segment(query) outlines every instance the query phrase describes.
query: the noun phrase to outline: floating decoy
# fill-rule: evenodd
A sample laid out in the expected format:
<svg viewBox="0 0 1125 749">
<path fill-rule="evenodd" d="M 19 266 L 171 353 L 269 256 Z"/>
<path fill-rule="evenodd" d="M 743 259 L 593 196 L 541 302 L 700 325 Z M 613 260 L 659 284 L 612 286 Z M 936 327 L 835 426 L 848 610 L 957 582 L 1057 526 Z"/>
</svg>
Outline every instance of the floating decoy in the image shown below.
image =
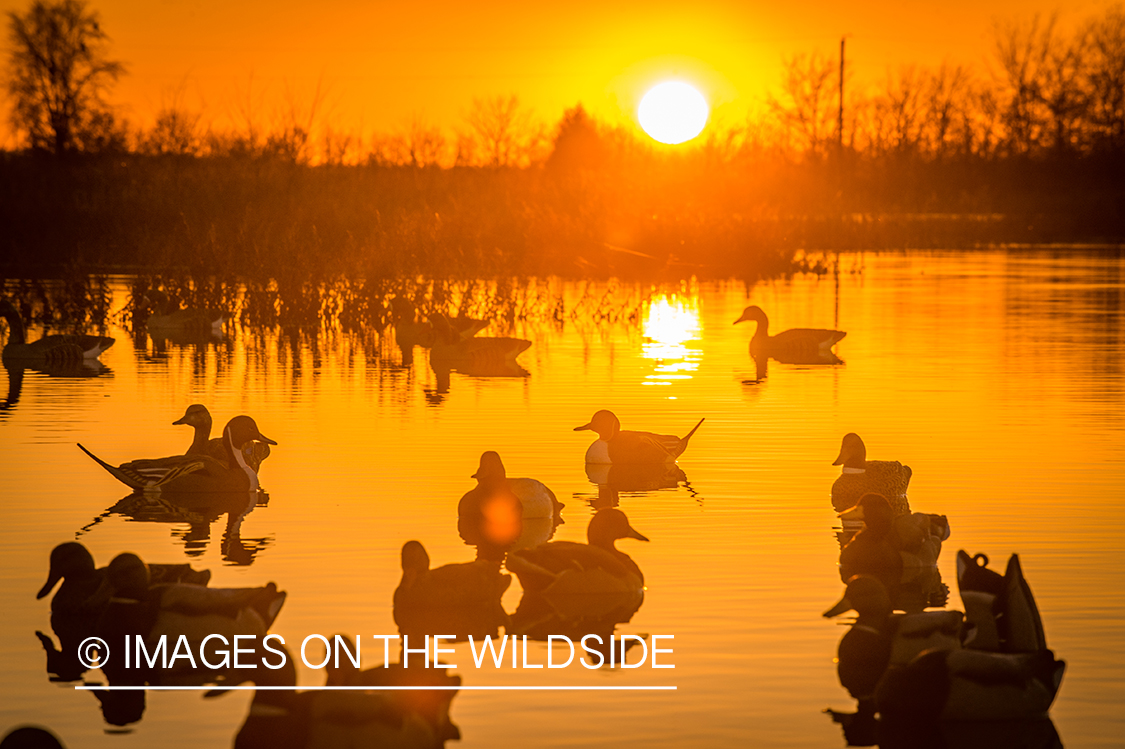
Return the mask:
<svg viewBox="0 0 1125 749">
<path fill-rule="evenodd" d="M 485 377 L 491 372 L 496 371 L 502 375 L 514 371 L 512 367 L 519 368 L 515 358 L 532 345 L 529 340 L 507 337 L 473 337 L 462 339 L 455 335 L 452 336 L 439 336 L 432 346 L 430 357 L 435 368 L 447 363 L 450 368 L 471 373 L 478 371 Z"/>
<path fill-rule="evenodd" d="M 988 568 L 989 557 L 981 553 L 971 557 L 963 550 L 958 552 L 956 562 L 959 588 L 966 612 L 966 625 L 965 646 L 969 648 L 1007 652 L 1033 652 L 1047 649 L 1045 633 L 1036 603 L 1023 574 L 1018 555 L 1014 554 L 1010 557 L 1004 576 Z"/>
<path fill-rule="evenodd" d="M 858 506 L 862 511 L 865 526 L 841 551 L 839 560 L 841 580 L 846 581 L 859 574 L 874 575 L 889 589 L 896 587 L 902 578 L 904 561 L 893 535 L 893 513 L 885 497 L 874 493 L 863 496 Z"/>
<path fill-rule="evenodd" d="M 621 430 L 619 420 L 610 410 L 598 410 L 590 422 L 573 430 L 576 431 L 591 430 L 597 433 L 599 438 L 587 450 L 585 458 L 587 463 L 613 464 L 645 463 L 658 464 L 674 462 L 686 449 L 689 441 L 704 420 L 703 418 L 682 438 L 671 435 L 662 435 L 646 432 Z"/>
<path fill-rule="evenodd" d="M 564 506 L 557 498 L 553 491 L 542 482 L 531 478 L 507 478 L 505 468 L 499 454 L 494 451 L 486 451 L 481 455 L 478 471 L 471 476 L 478 480 L 478 488 L 485 492 L 506 482 L 508 488 L 519 500 L 521 507 L 521 515 L 524 520 L 540 518 L 556 518 Z M 472 495 L 471 491 L 466 497 Z"/>
<path fill-rule="evenodd" d="M 435 313 L 428 316 L 439 340 L 454 341 L 464 341 L 474 337 L 489 326 L 489 321 L 460 316 L 450 318 L 441 313 Z"/>
<path fill-rule="evenodd" d="M 222 311 L 193 308 L 182 309 L 170 300 L 162 290 L 151 290 L 146 293 L 144 301 L 151 304 L 153 312 L 144 323 L 149 330 L 173 331 L 188 333 L 220 333 L 226 318 Z"/>
<path fill-rule="evenodd" d="M 175 643 L 182 634 L 196 653 L 206 637 L 221 634 L 232 644 L 235 636 L 250 635 L 260 642 L 275 620 L 286 598 L 286 593 L 278 590 L 274 583 L 255 588 L 211 588 L 186 583 L 152 584 L 149 568 L 136 554 L 126 553 L 117 556 L 107 568 L 106 576 L 113 592 L 112 598 L 102 613 L 98 629 L 106 641 L 121 641 L 120 637 L 131 634 L 145 638 L 151 647 L 162 636 Z M 178 666 L 174 660 L 169 670 L 176 671 Z M 121 667 L 110 660 L 110 666 Z"/>
<path fill-rule="evenodd" d="M 226 464 L 227 454 L 223 439 L 209 437 L 213 425 L 212 418 L 207 408 L 201 404 L 191 404 L 186 410 L 184 416 L 171 423 L 175 425 L 188 425 L 193 427 L 194 431 L 193 441 L 184 455 L 190 456 L 205 455 Z M 243 447 L 243 455 L 249 465 L 255 472 L 259 470 L 261 464 L 270 454 L 269 443 L 253 441 Z"/>
<path fill-rule="evenodd" d="M 831 492 L 833 506 L 838 511 L 843 511 L 856 505 L 862 496 L 869 493 L 882 494 L 890 503 L 895 515 L 910 513 L 906 494 L 912 474 L 911 468 L 896 461 L 874 461 L 866 459 L 866 448 L 862 439 L 856 433 L 848 433 L 843 437 L 840 452 L 833 465 L 842 465 L 842 472 L 833 484 Z"/>
<path fill-rule="evenodd" d="M 507 567 L 519 577 L 525 590 L 548 592 L 550 588 L 560 593 L 580 593 L 584 590 L 601 593 L 643 590 L 644 576 L 638 565 L 626 554 L 615 548 L 617 539 L 631 538 L 646 542 L 650 540 L 634 529 L 623 512 L 615 508 L 607 508 L 598 511 L 590 521 L 587 531 L 588 544 L 563 541 L 553 541 L 531 549 L 518 550 L 509 555 Z"/>
<path fill-rule="evenodd" d="M 249 416 L 241 415 L 230 420 L 224 430 L 223 442 L 227 452 L 227 462 L 223 463 L 207 455 L 189 455 L 134 461 L 115 467 L 103 461 L 80 444 L 79 448 L 127 487 L 140 491 L 198 492 L 255 491 L 259 488 L 257 473 L 244 457 L 244 448 L 253 440 L 272 445 L 278 444 L 261 434 L 254 420 Z"/>
<path fill-rule="evenodd" d="M 55 547 L 51 552 L 49 573 L 47 581 L 37 594 L 37 600 L 46 597 L 62 579 L 62 584 L 50 603 L 52 612 L 89 615 L 98 613 L 110 599 L 111 591 L 107 578 L 108 568 L 96 568 L 94 559 L 85 546 L 77 542 L 65 542 Z M 183 582 L 206 586 L 211 576 L 210 570 L 196 571 L 186 564 L 149 564 L 150 578 L 157 583 Z"/>
<path fill-rule="evenodd" d="M 419 541 L 407 541 L 401 550 L 402 577 L 393 597 L 393 613 L 395 622 L 404 634 L 451 634 L 463 639 L 470 634 L 478 636 L 494 633 L 509 620 L 499 600 L 511 583 L 510 575 L 500 573 L 500 563 L 481 559 L 470 562 L 448 564 L 431 569 L 429 555 Z"/>
<path fill-rule="evenodd" d="M 750 344 L 750 354 L 755 357 L 768 356 L 783 362 L 790 360 L 794 363 L 838 363 L 839 361 L 831 351 L 832 346 L 845 337 L 846 333 L 842 331 L 822 329 L 793 329 L 784 331 L 775 335 L 769 335 L 769 321 L 763 310 L 757 306 L 748 306 L 734 324 L 750 321 L 757 322 L 757 328 Z"/>
<path fill-rule="evenodd" d="M 114 338 L 101 336 L 60 334 L 48 335 L 30 343 L 26 342 L 26 330 L 18 311 L 8 299 L 0 299 L 0 315 L 7 320 L 9 327 L 8 340 L 2 351 L 2 357 L 5 362 L 28 364 L 59 364 L 97 358 L 104 351 L 114 344 Z"/>
</svg>

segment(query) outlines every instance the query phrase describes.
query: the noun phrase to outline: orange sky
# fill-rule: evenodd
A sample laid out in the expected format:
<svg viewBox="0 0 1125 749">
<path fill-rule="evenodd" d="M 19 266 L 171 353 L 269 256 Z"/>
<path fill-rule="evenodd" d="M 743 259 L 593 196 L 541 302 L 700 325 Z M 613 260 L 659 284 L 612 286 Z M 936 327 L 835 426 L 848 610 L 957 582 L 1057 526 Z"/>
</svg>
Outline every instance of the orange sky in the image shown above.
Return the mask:
<svg viewBox="0 0 1125 749">
<path fill-rule="evenodd" d="M 564 108 L 580 101 L 601 117 L 631 116 L 646 85 L 676 75 L 695 82 L 728 119 L 739 119 L 777 79 L 782 56 L 816 49 L 835 55 L 841 33 L 849 33 L 849 63 L 858 81 L 877 79 L 888 66 L 904 62 L 937 63 L 946 58 L 983 68 L 988 48 L 988 32 L 992 18 L 1016 18 L 1057 8 L 1057 0 L 950 0 L 924 8 L 913 4 L 808 0 L 733 2 L 698 0 L 691 2 L 488 2 L 392 3 L 358 0 L 223 2 L 216 0 L 97 0 L 90 5 L 99 11 L 117 57 L 128 64 L 130 74 L 121 80 L 114 97 L 131 120 L 145 125 L 178 88 L 189 107 L 204 109 L 204 120 L 222 124 L 243 102 L 252 101 L 256 117 L 269 120 L 287 89 L 301 102 L 308 102 L 319 78 L 328 90 L 325 110 L 339 129 L 368 132 L 399 129 L 414 117 L 446 127 L 458 124 L 474 96 L 517 93 L 543 120 L 554 123 Z M 1074 0 L 1060 15 L 1067 25 L 1104 10 L 1107 0 Z M 25 10 L 27 1 L 0 0 L 2 10 Z"/>
</svg>

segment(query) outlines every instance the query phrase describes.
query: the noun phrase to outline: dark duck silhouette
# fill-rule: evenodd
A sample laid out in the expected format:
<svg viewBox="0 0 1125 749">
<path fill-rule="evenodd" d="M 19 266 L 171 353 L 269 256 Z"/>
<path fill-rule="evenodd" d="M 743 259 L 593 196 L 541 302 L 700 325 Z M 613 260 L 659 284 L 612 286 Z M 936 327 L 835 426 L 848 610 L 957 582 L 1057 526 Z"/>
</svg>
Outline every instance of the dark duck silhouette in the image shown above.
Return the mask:
<svg viewBox="0 0 1125 749">
<path fill-rule="evenodd" d="M 832 346 L 845 337 L 846 333 L 842 331 L 823 329 L 790 329 L 774 335 L 769 335 L 769 321 L 763 310 L 757 306 L 748 306 L 734 324 L 750 321 L 757 322 L 757 328 L 749 346 L 751 355 L 756 359 L 766 357 L 773 358 L 783 363 L 802 364 L 834 364 L 842 361 L 831 352 Z"/>
</svg>

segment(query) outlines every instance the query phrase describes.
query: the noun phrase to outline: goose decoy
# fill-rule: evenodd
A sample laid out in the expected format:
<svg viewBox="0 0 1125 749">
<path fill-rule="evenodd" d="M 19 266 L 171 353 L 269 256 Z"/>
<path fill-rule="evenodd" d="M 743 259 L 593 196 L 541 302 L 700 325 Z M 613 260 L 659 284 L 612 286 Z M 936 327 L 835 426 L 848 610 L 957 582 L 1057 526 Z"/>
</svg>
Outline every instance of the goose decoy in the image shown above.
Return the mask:
<svg viewBox="0 0 1125 749">
<path fill-rule="evenodd" d="M 95 359 L 104 351 L 114 344 L 114 338 L 100 336 L 59 334 L 45 336 L 29 344 L 26 340 L 26 330 L 18 311 L 8 299 L 0 299 L 0 315 L 7 320 L 9 327 L 8 341 L 2 350 L 2 357 L 5 362 L 28 364 L 60 364 Z"/>
<path fill-rule="evenodd" d="M 598 410 L 590 422 L 573 430 L 576 431 L 591 430 L 596 432 L 599 438 L 587 450 L 585 458 L 587 463 L 606 464 L 634 464 L 638 463 L 659 464 L 674 462 L 686 449 L 690 439 L 703 422 L 703 418 L 682 438 L 671 435 L 662 435 L 646 432 L 620 430 L 620 422 L 613 412 L 606 410 Z"/>
<path fill-rule="evenodd" d="M 62 584 L 50 603 L 52 612 L 70 614 L 97 615 L 108 601 L 111 595 L 111 587 L 107 579 L 108 567 L 96 568 L 94 559 L 85 546 L 77 542 L 65 542 L 55 547 L 51 552 L 48 579 L 35 598 L 41 599 L 47 596 L 62 579 Z M 210 570 L 196 571 L 186 564 L 156 564 L 148 565 L 151 580 L 159 584 L 180 582 L 206 586 L 211 576 Z"/>
<path fill-rule="evenodd" d="M 103 461 L 80 444 L 79 448 L 121 482 L 136 491 L 201 492 L 258 491 L 259 485 L 257 474 L 244 456 L 244 448 L 254 440 L 271 445 L 278 444 L 261 434 L 254 420 L 250 416 L 240 415 L 230 420 L 224 430 L 223 443 L 227 453 L 227 461 L 223 463 L 207 455 L 189 455 L 134 461 L 115 467 Z"/>
<path fill-rule="evenodd" d="M 480 373 L 480 376 L 489 376 L 495 371 L 499 377 L 510 373 L 522 376 L 524 372 L 515 361 L 518 355 L 529 348 L 533 344 L 529 340 L 507 337 L 471 337 L 462 339 L 456 332 L 448 332 L 443 335 L 438 335 L 432 346 L 430 357 L 432 366 L 436 369 L 443 365 L 471 374 Z"/>
<path fill-rule="evenodd" d="M 842 472 L 833 484 L 831 492 L 833 506 L 838 511 L 843 511 L 856 505 L 862 496 L 869 493 L 877 493 L 887 498 L 896 515 L 910 513 L 906 494 L 912 474 L 911 468 L 896 461 L 872 461 L 866 459 L 866 448 L 862 439 L 856 433 L 848 433 L 843 437 L 840 452 L 833 465 L 842 465 Z"/>
<path fill-rule="evenodd" d="M 182 309 L 168 298 L 167 294 L 160 290 L 149 290 L 142 301 L 154 311 L 144 323 L 149 330 L 172 331 L 186 333 L 220 333 L 226 318 L 222 311 L 193 308 Z"/>
<path fill-rule="evenodd" d="M 587 531 L 588 544 L 555 540 L 534 548 L 518 550 L 509 555 L 507 567 L 518 576 L 525 590 L 547 592 L 552 589 L 560 593 L 581 592 L 584 588 L 601 593 L 643 590 L 644 576 L 638 565 L 626 554 L 615 548 L 617 539 L 630 538 L 646 542 L 650 540 L 634 529 L 623 512 L 615 508 L 607 508 L 598 511 L 590 521 Z"/>
<path fill-rule="evenodd" d="M 845 337 L 846 333 L 842 331 L 822 329 L 790 329 L 774 335 L 769 335 L 769 321 L 763 310 L 757 306 L 748 306 L 734 324 L 750 321 L 757 322 L 757 328 L 750 344 L 750 355 L 757 357 L 772 357 L 784 363 L 839 363 L 840 361 L 831 351 L 832 346 Z"/>
<path fill-rule="evenodd" d="M 508 617 L 499 600 L 511 583 L 511 576 L 500 572 L 500 563 L 481 559 L 470 562 L 448 564 L 431 569 L 429 555 L 419 541 L 407 541 L 401 551 L 402 576 L 393 596 L 393 617 L 401 632 L 405 634 L 453 634 L 458 638 L 495 634 L 500 626 L 508 624 Z"/>
<path fill-rule="evenodd" d="M 222 635 L 231 643 L 235 636 L 250 635 L 259 643 L 274 622 L 286 598 L 286 593 L 278 590 L 274 583 L 255 588 L 212 588 L 185 583 L 153 584 L 149 567 L 135 554 L 125 553 L 117 556 L 106 569 L 106 576 L 113 593 L 99 620 L 98 630 L 107 642 L 121 642 L 121 637 L 131 634 L 142 637 L 152 646 L 162 636 L 173 642 L 184 636 L 195 653 L 205 639 L 211 635 Z M 168 670 L 175 674 L 179 666 L 174 659 Z M 110 661 L 107 668 L 121 668 L 121 664 Z M 126 678 L 135 679 L 137 674 L 125 672 Z M 107 672 L 112 680 L 121 673 Z"/>
<path fill-rule="evenodd" d="M 194 431 L 193 441 L 184 455 L 190 456 L 205 455 L 226 464 L 227 455 L 223 439 L 209 437 L 213 425 L 212 418 L 207 408 L 201 404 L 191 404 L 186 410 L 184 416 L 171 423 L 175 425 L 188 425 L 193 427 Z M 260 465 L 270 454 L 269 443 L 253 441 L 243 447 L 243 455 L 250 467 L 256 472 L 260 469 Z"/>
</svg>

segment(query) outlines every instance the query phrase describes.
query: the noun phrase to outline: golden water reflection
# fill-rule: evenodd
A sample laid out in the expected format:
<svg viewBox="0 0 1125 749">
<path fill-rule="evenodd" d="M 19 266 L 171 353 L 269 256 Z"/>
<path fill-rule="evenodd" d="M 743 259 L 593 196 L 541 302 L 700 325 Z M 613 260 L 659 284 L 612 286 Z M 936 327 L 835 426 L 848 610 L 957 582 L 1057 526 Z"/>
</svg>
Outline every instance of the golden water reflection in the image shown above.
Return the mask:
<svg viewBox="0 0 1125 749">
<path fill-rule="evenodd" d="M 645 376 L 644 385 L 670 385 L 675 381 L 688 380 L 692 378 L 691 372 L 697 371 L 702 357 L 702 349 L 698 346 L 701 333 L 698 295 L 663 294 L 653 298 L 645 309 L 642 325 L 643 342 L 641 347 L 643 358 L 657 360 L 653 373 Z"/>
</svg>

